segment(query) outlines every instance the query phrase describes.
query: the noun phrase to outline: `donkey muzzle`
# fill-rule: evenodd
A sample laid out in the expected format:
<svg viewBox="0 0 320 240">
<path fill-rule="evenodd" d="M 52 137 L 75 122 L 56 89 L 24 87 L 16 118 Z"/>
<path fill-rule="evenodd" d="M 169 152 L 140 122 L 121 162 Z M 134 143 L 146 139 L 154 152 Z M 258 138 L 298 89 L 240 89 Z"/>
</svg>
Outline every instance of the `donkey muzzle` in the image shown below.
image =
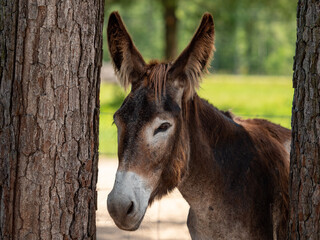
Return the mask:
<svg viewBox="0 0 320 240">
<path fill-rule="evenodd" d="M 108 196 L 107 205 L 109 213 L 112 218 L 117 226 L 121 229 L 131 231 L 138 229 L 147 209 L 150 196 L 151 192 L 151 189 L 147 187 L 147 183 L 145 179 L 133 172 L 127 171 L 117 171 L 116 178 L 113 189 Z"/>
</svg>

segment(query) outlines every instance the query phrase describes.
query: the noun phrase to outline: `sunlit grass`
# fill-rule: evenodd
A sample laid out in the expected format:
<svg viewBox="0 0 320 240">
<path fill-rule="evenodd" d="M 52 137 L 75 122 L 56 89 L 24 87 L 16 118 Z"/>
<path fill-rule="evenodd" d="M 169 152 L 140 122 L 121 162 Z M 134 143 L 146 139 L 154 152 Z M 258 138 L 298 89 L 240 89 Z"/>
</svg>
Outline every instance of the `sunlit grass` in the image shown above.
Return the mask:
<svg viewBox="0 0 320 240">
<path fill-rule="evenodd" d="M 236 115 L 246 118 L 254 118 L 256 117 L 269 119 L 271 121 L 280 124 L 285 127 L 290 128 L 291 122 L 291 110 L 293 91 L 292 86 L 291 77 L 265 76 L 249 76 L 227 75 L 210 75 L 204 79 L 198 92 L 200 96 L 206 99 L 212 104 L 222 110 L 230 110 Z M 100 119 L 100 145 L 99 149 L 100 153 L 115 157 L 117 150 L 117 135 L 116 127 L 111 123 L 113 122 L 112 115 L 120 106 L 125 95 L 123 90 L 116 84 L 104 83 L 101 85 L 100 100 L 101 110 Z"/>
<path fill-rule="evenodd" d="M 206 99 L 220 109 L 225 110 L 231 110 L 234 114 L 245 117 L 254 117 L 256 116 L 265 118 L 289 128 L 291 119 L 290 120 L 293 91 L 290 77 L 250 76 L 216 75 L 218 76 L 211 76 L 205 79 L 204 80 L 199 91 L 200 96 Z"/>
</svg>

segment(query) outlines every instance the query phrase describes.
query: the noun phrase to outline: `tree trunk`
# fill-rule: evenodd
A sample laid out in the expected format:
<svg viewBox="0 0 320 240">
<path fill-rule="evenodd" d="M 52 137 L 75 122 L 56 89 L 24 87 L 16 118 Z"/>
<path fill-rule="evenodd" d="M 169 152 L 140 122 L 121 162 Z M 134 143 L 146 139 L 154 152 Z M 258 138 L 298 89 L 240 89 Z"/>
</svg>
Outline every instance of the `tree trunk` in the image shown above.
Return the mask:
<svg viewBox="0 0 320 240">
<path fill-rule="evenodd" d="M 177 4 L 177 0 L 162 0 L 163 9 L 164 13 L 165 31 L 165 56 L 166 60 L 173 60 L 176 58 L 177 54 L 177 20 L 178 22 L 176 15 Z"/>
<path fill-rule="evenodd" d="M 102 54 L 102 33 L 104 4 L 103 0 L 70 1 L 8 0 L 0 2 L 0 130 L 0 239 L 95 239 L 96 234 L 95 223 L 95 216 L 97 196 L 96 192 L 98 152 L 99 101 L 100 73 Z"/>
<path fill-rule="evenodd" d="M 294 65 L 294 70 L 293 85 L 295 89 L 293 104 L 292 119 L 292 138 L 290 181 L 290 202 L 289 239 L 320 239 L 320 153 L 320 56 L 320 6 L 318 1 L 308 0 L 300 0 L 298 4 L 297 25 L 297 36 L 296 53 Z"/>
</svg>

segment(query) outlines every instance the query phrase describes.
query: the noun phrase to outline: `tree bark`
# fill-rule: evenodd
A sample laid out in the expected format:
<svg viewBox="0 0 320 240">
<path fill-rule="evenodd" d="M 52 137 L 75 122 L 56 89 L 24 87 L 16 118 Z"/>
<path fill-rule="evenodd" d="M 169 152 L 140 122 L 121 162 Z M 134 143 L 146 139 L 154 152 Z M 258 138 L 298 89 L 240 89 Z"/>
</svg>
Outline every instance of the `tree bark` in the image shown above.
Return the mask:
<svg viewBox="0 0 320 240">
<path fill-rule="evenodd" d="M 320 6 L 318 1 L 310 0 L 300 0 L 298 4 L 297 25 L 297 35 L 296 52 L 294 66 L 294 70 L 293 85 L 295 89 L 292 114 L 292 139 L 290 181 L 290 214 L 288 239 L 320 239 L 320 153 L 320 56 Z"/>
<path fill-rule="evenodd" d="M 95 239 L 96 234 L 95 219 L 97 196 L 96 192 L 98 152 L 99 101 L 100 73 L 102 54 L 102 33 L 104 6 L 104 0 L 66 1 L 9 0 L 0 2 L 0 130 L 0 239 Z"/>
<path fill-rule="evenodd" d="M 178 21 L 176 15 L 177 4 L 177 0 L 161 0 L 163 7 L 164 14 L 165 30 L 165 56 L 166 60 L 174 60 L 177 56 L 177 23 Z"/>
</svg>

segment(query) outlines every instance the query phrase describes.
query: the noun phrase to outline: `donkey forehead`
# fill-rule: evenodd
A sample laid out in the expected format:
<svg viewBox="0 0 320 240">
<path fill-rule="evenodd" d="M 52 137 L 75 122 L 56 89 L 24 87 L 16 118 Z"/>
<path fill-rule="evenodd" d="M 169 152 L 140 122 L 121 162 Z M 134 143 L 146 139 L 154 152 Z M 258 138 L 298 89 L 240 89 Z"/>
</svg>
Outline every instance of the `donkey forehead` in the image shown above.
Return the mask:
<svg viewBox="0 0 320 240">
<path fill-rule="evenodd" d="M 161 98 L 156 98 L 155 95 L 154 90 L 146 86 L 142 86 L 137 89 L 133 91 L 127 96 L 122 105 L 114 115 L 115 120 L 119 119 L 124 123 L 128 124 L 138 122 L 148 122 L 156 116 L 160 114 L 169 114 L 173 117 L 177 117 L 181 110 L 179 106 L 175 101 L 170 91 L 168 90 L 165 95 L 162 95 Z"/>
</svg>

